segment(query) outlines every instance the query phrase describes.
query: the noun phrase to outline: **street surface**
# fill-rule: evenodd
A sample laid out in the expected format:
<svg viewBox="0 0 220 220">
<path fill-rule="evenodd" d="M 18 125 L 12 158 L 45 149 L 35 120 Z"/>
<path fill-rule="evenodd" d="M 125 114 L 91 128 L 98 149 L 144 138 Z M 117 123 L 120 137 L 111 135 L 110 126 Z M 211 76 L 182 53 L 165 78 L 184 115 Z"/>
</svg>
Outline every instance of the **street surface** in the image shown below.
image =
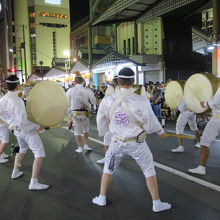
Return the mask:
<svg viewBox="0 0 220 220">
<path fill-rule="evenodd" d="M 113 176 L 113 181 L 107 198 L 108 202 L 107 207 L 97 207 L 91 203 L 92 198 L 97 195 L 99 191 L 100 179 L 103 166 L 96 163 L 98 159 L 102 158 L 104 154 L 104 150 L 101 144 L 103 139 L 98 136 L 94 117 L 92 119 L 89 146 L 94 149 L 91 153 L 81 154 L 75 153 L 76 145 L 73 133 L 63 128 L 57 129 L 52 129 L 41 134 L 47 156 L 44 162 L 40 177 L 40 181 L 51 185 L 50 190 L 38 192 L 29 191 L 28 186 L 31 176 L 31 169 L 33 156 L 30 150 L 27 154 L 23 164 L 24 176 L 16 180 L 12 180 L 10 177 L 13 165 L 13 158 L 10 163 L 0 165 L 0 220 L 97 220 L 101 219 L 110 220 L 192 220 L 220 220 L 220 143 L 218 139 L 211 148 L 210 156 L 207 165 L 207 175 L 203 177 L 196 175 L 192 175 L 186 171 L 197 166 L 199 157 L 199 150 L 195 147 L 193 140 L 184 140 L 185 152 L 180 154 L 176 153 L 171 153 L 170 149 L 177 147 L 177 140 L 173 138 L 159 139 L 157 135 L 148 135 L 147 142 L 153 154 L 156 168 L 161 200 L 170 202 L 172 205 L 172 209 L 161 213 L 152 213 L 152 204 L 150 196 L 145 186 L 145 180 L 139 168 L 132 159 L 125 157 Z M 175 123 L 168 123 L 165 130 L 175 131 Z M 189 130 L 185 130 L 187 134 L 191 134 Z M 9 147 L 5 153 L 9 153 Z"/>
</svg>

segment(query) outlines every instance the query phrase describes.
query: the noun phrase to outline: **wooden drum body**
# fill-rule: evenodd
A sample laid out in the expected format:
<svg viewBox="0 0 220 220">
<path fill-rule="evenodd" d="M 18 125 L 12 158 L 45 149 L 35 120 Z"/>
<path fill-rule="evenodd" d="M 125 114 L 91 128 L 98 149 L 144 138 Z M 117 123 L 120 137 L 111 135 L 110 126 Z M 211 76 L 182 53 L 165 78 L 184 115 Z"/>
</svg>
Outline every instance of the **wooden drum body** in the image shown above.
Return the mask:
<svg viewBox="0 0 220 220">
<path fill-rule="evenodd" d="M 66 114 L 68 105 L 66 95 L 64 89 L 59 85 L 54 82 L 50 81 L 42 81 L 36 85 L 31 89 L 27 98 L 26 108 L 29 119 L 34 122 L 43 126 L 48 127 L 56 126 L 58 124 L 63 120 Z"/>
<path fill-rule="evenodd" d="M 182 98 L 184 93 L 184 89 L 185 81 L 183 80 L 180 80 L 176 81 L 172 81 L 168 83 L 165 89 L 165 101 L 168 107 L 170 107 L 172 109 L 176 109 L 180 104 L 180 102 Z"/>
</svg>

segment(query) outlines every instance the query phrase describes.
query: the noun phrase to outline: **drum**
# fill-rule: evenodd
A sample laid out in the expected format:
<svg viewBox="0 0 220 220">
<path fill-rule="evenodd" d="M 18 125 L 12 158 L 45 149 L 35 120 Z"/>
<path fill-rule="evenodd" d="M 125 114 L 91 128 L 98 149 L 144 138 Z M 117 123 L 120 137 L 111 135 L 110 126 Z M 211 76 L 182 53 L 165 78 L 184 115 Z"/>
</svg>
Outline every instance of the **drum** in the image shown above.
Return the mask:
<svg viewBox="0 0 220 220">
<path fill-rule="evenodd" d="M 183 97 L 184 92 L 184 88 L 185 82 L 184 80 L 179 80 L 177 81 L 172 81 L 167 84 L 165 90 L 165 95 L 164 93 L 165 98 L 165 102 L 169 108 L 170 107 L 172 109 L 176 109 L 179 105 L 182 97 Z"/>
<path fill-rule="evenodd" d="M 209 109 L 207 108 L 209 107 L 204 108 L 200 105 L 200 101 L 201 102 L 209 101 L 213 96 L 217 90 L 219 86 L 220 79 L 216 78 L 213 74 L 207 74 L 199 73 L 191 76 L 186 82 L 184 89 L 184 98 L 187 105 L 189 109 L 196 113 L 202 113 Z"/>
<path fill-rule="evenodd" d="M 46 127 L 50 127 L 58 125 L 64 118 L 67 112 L 67 109 L 68 105 L 66 95 L 64 89 L 59 85 L 54 82 L 50 81 L 41 81 L 41 82 L 34 86 L 30 91 L 27 98 L 26 107 L 28 118 L 32 121 L 36 123 Z"/>
</svg>

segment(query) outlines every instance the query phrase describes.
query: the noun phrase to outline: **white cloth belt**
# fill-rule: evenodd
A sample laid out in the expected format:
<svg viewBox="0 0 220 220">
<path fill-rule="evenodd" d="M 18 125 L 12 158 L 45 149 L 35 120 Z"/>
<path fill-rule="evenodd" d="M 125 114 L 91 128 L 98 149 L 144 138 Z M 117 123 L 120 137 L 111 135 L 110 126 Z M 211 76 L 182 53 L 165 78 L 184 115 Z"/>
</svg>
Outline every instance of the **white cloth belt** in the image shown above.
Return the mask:
<svg viewBox="0 0 220 220">
<path fill-rule="evenodd" d="M 120 136 L 115 134 L 114 136 L 113 134 L 113 139 L 114 139 L 121 142 L 125 143 L 130 142 L 137 142 L 137 137 L 129 138 L 124 138 Z"/>
<path fill-rule="evenodd" d="M 87 117 L 88 116 L 88 112 L 86 111 L 73 111 L 72 114 L 73 117 L 78 116 L 86 116 Z"/>
<path fill-rule="evenodd" d="M 220 115 L 214 115 L 211 117 L 218 119 L 220 119 Z"/>
</svg>

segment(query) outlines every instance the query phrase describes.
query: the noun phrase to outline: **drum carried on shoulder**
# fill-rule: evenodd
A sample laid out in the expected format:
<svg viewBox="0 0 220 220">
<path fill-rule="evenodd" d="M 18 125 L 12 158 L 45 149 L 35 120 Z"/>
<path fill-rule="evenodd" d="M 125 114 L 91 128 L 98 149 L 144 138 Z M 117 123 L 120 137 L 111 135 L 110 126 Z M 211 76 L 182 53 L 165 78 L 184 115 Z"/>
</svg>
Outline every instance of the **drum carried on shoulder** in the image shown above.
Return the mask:
<svg viewBox="0 0 220 220">
<path fill-rule="evenodd" d="M 196 113 L 202 113 L 208 110 L 208 107 L 205 108 L 200 105 L 200 102 L 205 102 L 210 100 L 216 92 L 218 88 L 220 85 L 220 79 L 211 74 L 201 73 L 196 73 L 198 74 L 194 74 L 190 77 L 188 79 L 184 84 L 184 82 L 176 81 L 171 81 L 167 86 L 165 90 L 165 100 L 168 106 L 172 109 L 173 109 L 177 108 L 180 103 L 181 98 L 184 96 L 184 98 L 185 102 L 189 109 Z"/>
<path fill-rule="evenodd" d="M 165 92 L 164 97 L 165 95 L 165 101 L 168 107 L 170 107 L 172 109 L 176 109 L 180 104 L 181 98 L 182 98 L 184 93 L 184 89 L 185 81 L 183 80 L 178 80 L 176 81 L 172 81 L 168 83 L 165 89 Z"/>
<path fill-rule="evenodd" d="M 68 104 L 66 95 L 64 89 L 59 85 L 54 82 L 50 81 L 41 81 L 41 82 L 34 86 L 30 91 L 27 98 L 26 107 L 28 118 L 32 121 L 42 126 L 47 127 L 51 127 L 56 126 L 63 121 L 64 117 L 66 116 Z"/>
<path fill-rule="evenodd" d="M 187 105 L 193 112 L 198 113 L 202 113 L 208 110 L 208 107 L 205 108 L 200 105 L 200 102 L 205 102 L 210 100 L 216 92 L 220 84 L 220 79 L 211 74 L 207 74 L 199 73 L 191 76 L 187 81 L 185 85 L 184 92 L 184 98 Z"/>
</svg>

